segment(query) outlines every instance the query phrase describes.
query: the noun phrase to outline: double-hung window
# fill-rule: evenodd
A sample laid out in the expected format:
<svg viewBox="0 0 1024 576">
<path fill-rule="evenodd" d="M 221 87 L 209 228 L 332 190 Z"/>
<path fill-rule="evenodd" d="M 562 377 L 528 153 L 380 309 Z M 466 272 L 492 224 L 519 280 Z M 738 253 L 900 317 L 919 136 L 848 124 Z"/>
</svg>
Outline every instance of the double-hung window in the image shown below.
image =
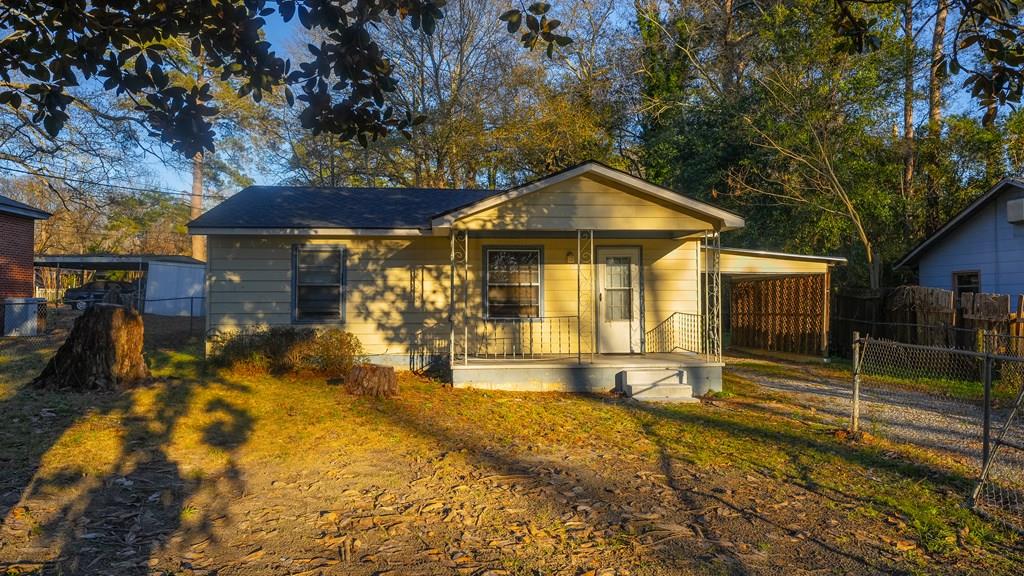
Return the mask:
<svg viewBox="0 0 1024 576">
<path fill-rule="evenodd" d="M 295 246 L 293 257 L 293 273 L 295 289 L 293 300 L 293 317 L 296 322 L 311 323 L 337 323 L 343 321 L 345 306 L 345 255 L 343 247 L 311 245 L 313 246 Z"/>
<path fill-rule="evenodd" d="M 533 318 L 541 316 L 541 307 L 542 295 L 541 280 L 542 254 L 540 248 L 490 248 L 485 250 L 486 269 L 485 286 L 485 307 L 487 318 Z"/>
</svg>

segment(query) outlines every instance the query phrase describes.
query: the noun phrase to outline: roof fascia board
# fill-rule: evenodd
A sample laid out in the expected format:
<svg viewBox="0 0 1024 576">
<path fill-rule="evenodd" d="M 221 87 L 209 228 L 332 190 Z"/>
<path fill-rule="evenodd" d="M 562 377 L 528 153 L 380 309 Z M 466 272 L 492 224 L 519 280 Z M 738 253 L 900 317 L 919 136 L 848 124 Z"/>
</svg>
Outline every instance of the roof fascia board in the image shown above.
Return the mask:
<svg viewBox="0 0 1024 576">
<path fill-rule="evenodd" d="M 962 210 L 945 224 L 913 248 L 892 267 L 895 270 L 910 264 L 917 259 L 918 255 L 929 247 L 943 238 L 947 234 L 972 215 L 983 205 L 987 203 L 991 198 L 997 195 L 1007 186 L 1013 185 L 1024 189 L 1024 182 L 1013 177 L 1005 177 L 997 183 L 988 191 Z"/>
<path fill-rule="evenodd" d="M 745 224 L 743 218 L 729 212 L 699 201 L 688 198 L 636 177 L 595 163 L 586 163 L 577 167 L 511 190 L 495 195 L 433 219 L 432 224 L 433 228 L 448 229 L 459 219 L 472 215 L 547 187 L 563 182 L 572 178 L 589 174 L 593 174 L 634 189 L 674 205 L 712 218 L 720 222 L 723 230 L 742 228 Z"/>
<path fill-rule="evenodd" d="M 52 215 L 44 211 L 31 208 L 24 208 L 6 205 L 0 205 L 0 213 L 4 213 L 38 220 L 43 220 L 47 219 Z"/>
<path fill-rule="evenodd" d="M 787 253 L 752 249 L 730 248 L 721 248 L 719 252 L 730 254 L 757 257 L 761 256 L 771 258 L 808 261 L 838 264 L 845 264 L 849 261 L 844 257 L 810 255 Z M 708 249 L 702 245 L 701 249 Z"/>
<path fill-rule="evenodd" d="M 386 229 L 346 228 L 253 228 L 237 227 L 217 228 L 189 227 L 189 235 L 226 236 L 251 236 L 256 235 L 279 236 L 388 236 L 411 237 L 427 236 L 431 235 L 430 231 L 419 229 L 392 228 Z"/>
</svg>

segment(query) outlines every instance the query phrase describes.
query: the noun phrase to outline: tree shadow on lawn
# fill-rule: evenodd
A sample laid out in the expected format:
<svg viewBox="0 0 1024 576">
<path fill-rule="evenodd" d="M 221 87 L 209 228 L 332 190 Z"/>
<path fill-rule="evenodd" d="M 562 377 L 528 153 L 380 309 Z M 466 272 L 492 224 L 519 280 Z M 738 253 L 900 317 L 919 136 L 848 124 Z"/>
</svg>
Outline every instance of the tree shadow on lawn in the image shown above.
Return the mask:
<svg viewBox="0 0 1024 576">
<path fill-rule="evenodd" d="M 651 424 L 653 419 L 741 437 L 753 445 L 766 445 L 779 454 L 788 466 L 767 464 L 757 453 L 745 453 L 740 446 L 724 446 L 722 456 L 767 479 L 783 481 L 831 502 L 838 508 L 867 507 L 891 517 L 904 518 L 920 533 L 935 529 L 956 533 L 957 526 L 935 526 L 931 518 L 913 518 L 894 501 L 907 495 L 889 493 L 903 490 L 896 479 L 904 480 L 910 485 L 918 486 L 923 482 L 929 482 L 936 493 L 962 494 L 965 500 L 976 479 L 960 469 L 948 468 L 944 464 L 912 462 L 887 452 L 877 446 L 851 444 L 834 438 L 831 431 L 822 426 L 813 426 L 801 432 L 788 431 L 780 425 L 754 425 L 749 417 L 778 418 L 772 412 L 750 411 L 744 423 L 722 411 L 691 407 L 672 407 L 637 403 L 638 421 L 645 434 L 658 448 L 661 470 L 670 480 L 675 474 L 675 461 L 694 461 L 681 453 Z M 875 570 L 885 571 L 885 567 L 837 547 L 820 538 L 806 526 L 796 527 L 781 524 L 759 511 L 737 506 L 713 491 L 701 490 L 702 496 L 715 500 L 739 513 L 749 515 L 794 537 L 806 538 L 824 549 Z M 851 464 L 863 471 L 863 475 L 887 474 L 895 481 L 888 489 L 881 485 L 865 496 L 843 488 L 843 478 L 834 478 L 834 482 L 821 482 L 821 467 L 831 460 Z M 679 489 L 674 483 L 682 502 L 693 502 L 693 490 Z M 992 544 L 1006 551 L 1013 540 L 997 536 Z M 867 544 L 879 552 L 891 554 L 893 550 Z M 926 506 L 924 502 L 908 502 L 906 506 Z M 921 533 L 923 541 L 936 535 Z M 937 543 L 924 541 L 925 548 Z"/>
<path fill-rule="evenodd" d="M 955 459 L 961 466 L 975 473 L 980 472 L 982 435 L 981 423 L 972 421 L 967 417 L 946 414 L 946 427 L 940 424 L 918 423 L 905 418 L 901 420 L 899 412 L 879 411 L 867 404 L 861 404 L 861 426 L 866 432 L 892 441 L 927 450 L 937 458 Z M 794 408 L 813 411 L 820 420 L 834 427 L 843 428 L 849 423 L 849 407 L 844 410 L 842 406 L 815 402 L 807 393 L 795 392 L 796 397 L 775 396 L 773 388 L 773 394 L 758 398 L 755 405 L 758 411 L 797 422 L 794 416 Z M 1006 416 L 994 411 L 992 421 L 998 424 Z M 807 422 L 799 421 L 799 425 L 806 426 Z M 977 428 L 972 432 L 966 428 Z"/>
<path fill-rule="evenodd" d="M 60 417 L 40 430 L 43 438 L 36 437 L 22 447 L 20 479 L 6 480 L 25 483 L 5 500 L 5 524 L 19 522 L 9 509 L 17 503 L 23 509 L 36 505 L 33 499 L 55 489 L 67 491 L 74 496 L 32 527 L 26 543 L 49 551 L 59 547 L 58 555 L 36 560 L 43 573 L 93 573 L 146 574 L 172 532 L 192 540 L 214 539 L 213 525 L 225 517 L 231 496 L 244 492 L 244 483 L 232 452 L 245 443 L 254 425 L 249 412 L 223 398 L 211 398 L 203 408 L 211 420 L 201 431 L 201 445 L 227 453 L 229 463 L 217 477 L 190 476 L 167 454 L 177 423 L 191 411 L 198 387 L 220 386 L 236 392 L 249 392 L 247 386 L 208 380 L 196 358 L 176 352 L 150 351 L 152 365 L 158 366 L 154 372 L 184 374 L 187 378 L 158 378 L 146 386 L 116 394 L 68 393 L 23 388 L 0 409 L 31 413 L 40 405 L 60 401 L 71 406 Z M 42 475 L 42 463 L 50 449 L 82 418 L 114 419 L 121 444 L 111 466 L 99 477 L 90 477 L 73 468 Z M 200 512 L 184 504 L 187 499 L 203 494 L 214 504 Z"/>
<path fill-rule="evenodd" d="M 536 502 L 553 508 L 562 514 L 577 514 L 577 500 L 601 502 L 606 505 L 589 513 L 586 521 L 595 531 L 609 527 L 621 537 L 632 540 L 643 564 L 653 564 L 676 570 L 707 570 L 711 568 L 734 574 L 761 573 L 766 568 L 764 559 L 738 549 L 729 537 L 744 538 L 739 534 L 724 534 L 717 539 L 702 537 L 685 529 L 686 524 L 700 523 L 706 510 L 720 506 L 736 507 L 702 488 L 684 486 L 678 482 L 673 462 L 676 457 L 665 439 L 649 426 L 640 426 L 642 433 L 658 450 L 661 469 L 669 494 L 675 493 L 676 504 L 657 520 L 645 521 L 640 517 L 662 507 L 664 502 L 655 497 L 644 500 L 632 482 L 633 476 L 614 466 L 598 469 L 574 464 L 569 455 L 559 455 L 557 462 L 539 451 L 536 457 L 522 455 L 501 447 L 486 432 L 487 426 L 456 428 L 430 414 L 417 411 L 385 408 L 381 413 L 389 422 L 431 442 L 444 450 L 463 452 L 472 464 L 499 474 L 531 476 L 538 485 L 553 482 L 563 473 L 574 479 L 574 498 L 560 499 L 557 493 L 540 492 Z M 855 463 L 893 467 L 891 463 L 858 451 L 754 426 L 739 426 L 699 410 L 691 414 L 625 403 L 601 397 L 583 396 L 589 401 L 613 405 L 637 416 L 646 415 L 661 419 L 669 426 L 702 426 L 784 445 L 786 451 L 814 450 L 835 455 Z M 823 566 L 840 566 L 849 571 L 884 573 L 891 569 L 876 555 L 870 559 L 812 536 L 805 541 L 820 550 Z M 813 483 L 804 479 L 806 489 L 816 491 Z M 776 524 L 780 531 L 791 534 L 793 530 Z M 842 495 L 845 501 L 856 500 L 856 496 Z M 639 501 L 647 509 L 636 510 Z"/>
</svg>

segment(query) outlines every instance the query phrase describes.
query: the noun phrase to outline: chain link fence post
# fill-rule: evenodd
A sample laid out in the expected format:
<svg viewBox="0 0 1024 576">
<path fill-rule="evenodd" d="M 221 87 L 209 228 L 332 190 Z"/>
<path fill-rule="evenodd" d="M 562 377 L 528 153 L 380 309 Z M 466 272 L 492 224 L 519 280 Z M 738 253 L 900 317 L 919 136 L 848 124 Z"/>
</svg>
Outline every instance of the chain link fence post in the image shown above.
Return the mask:
<svg viewBox="0 0 1024 576">
<path fill-rule="evenodd" d="M 991 423 L 991 410 L 994 360 L 991 351 L 986 350 L 983 366 L 983 403 L 982 446 L 982 459 L 981 464 L 983 469 L 988 462 L 990 455 Z"/>
<path fill-rule="evenodd" d="M 861 353 L 862 345 L 859 332 L 853 331 L 853 383 L 852 404 L 850 428 L 851 435 L 859 432 L 860 391 Z"/>
</svg>

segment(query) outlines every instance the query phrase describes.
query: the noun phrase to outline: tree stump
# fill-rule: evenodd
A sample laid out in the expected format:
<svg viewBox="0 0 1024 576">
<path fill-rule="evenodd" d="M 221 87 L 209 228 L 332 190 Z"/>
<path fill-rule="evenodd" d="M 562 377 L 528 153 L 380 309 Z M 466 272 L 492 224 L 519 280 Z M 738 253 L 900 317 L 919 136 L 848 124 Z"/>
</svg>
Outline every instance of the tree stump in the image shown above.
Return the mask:
<svg viewBox="0 0 1024 576">
<path fill-rule="evenodd" d="M 147 380 L 150 374 L 142 353 L 144 329 L 142 316 L 135 310 L 118 305 L 98 304 L 86 310 L 75 322 L 69 335 L 39 376 L 32 381 L 32 386 L 80 391 L 125 389 Z"/>
<path fill-rule="evenodd" d="M 397 377 L 393 367 L 370 364 L 361 364 L 354 367 L 346 381 L 345 385 L 348 392 L 356 395 L 378 397 L 386 397 L 396 395 L 398 391 Z"/>
</svg>

